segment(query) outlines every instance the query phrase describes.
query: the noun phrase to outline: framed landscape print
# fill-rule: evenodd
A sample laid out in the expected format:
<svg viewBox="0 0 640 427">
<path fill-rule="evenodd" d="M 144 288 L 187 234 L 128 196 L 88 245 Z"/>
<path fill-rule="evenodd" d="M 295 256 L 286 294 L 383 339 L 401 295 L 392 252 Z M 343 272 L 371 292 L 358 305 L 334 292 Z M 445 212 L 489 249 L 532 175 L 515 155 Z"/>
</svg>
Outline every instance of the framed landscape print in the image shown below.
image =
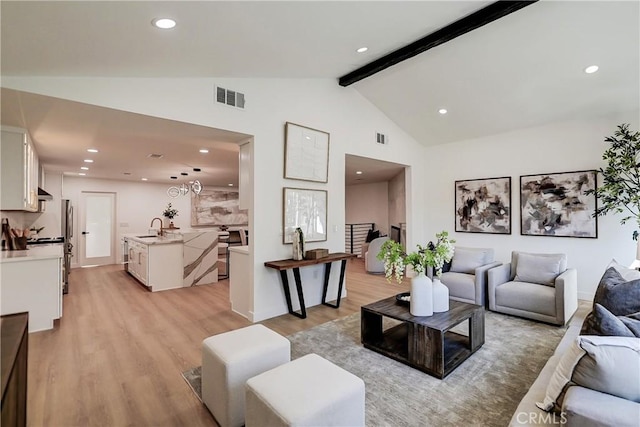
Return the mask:
<svg viewBox="0 0 640 427">
<path fill-rule="evenodd" d="M 327 183 L 328 179 L 329 147 L 329 133 L 299 125 L 288 122 L 285 125 L 285 148 L 284 171 L 284 178 Z"/>
<path fill-rule="evenodd" d="M 511 234 L 511 177 L 501 177 L 499 178 L 491 178 L 459 181 L 455 181 L 455 232 L 506 234 Z"/>
<path fill-rule="evenodd" d="M 323 241 L 327 241 L 327 191 L 323 190 L 316 190 L 293 188 L 283 188 L 283 243 L 287 244 L 293 242 L 293 233 L 296 228 L 300 227 L 303 233 L 305 242 Z"/>
<path fill-rule="evenodd" d="M 585 190 L 596 190 L 596 171 L 592 170 L 582 171 L 520 176 L 521 230 L 521 235 L 597 238 L 597 219 L 594 215 L 596 208 L 596 194 L 584 195 Z"/>
</svg>

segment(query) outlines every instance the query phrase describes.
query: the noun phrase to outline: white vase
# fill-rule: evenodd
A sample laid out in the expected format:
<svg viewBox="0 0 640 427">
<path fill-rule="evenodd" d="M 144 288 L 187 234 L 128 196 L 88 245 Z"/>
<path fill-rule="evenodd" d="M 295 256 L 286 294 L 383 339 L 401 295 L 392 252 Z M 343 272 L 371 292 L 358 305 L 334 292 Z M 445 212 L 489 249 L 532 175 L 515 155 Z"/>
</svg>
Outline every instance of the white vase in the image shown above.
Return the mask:
<svg viewBox="0 0 640 427">
<path fill-rule="evenodd" d="M 410 313 L 414 316 L 429 316 L 433 315 L 433 299 L 432 282 L 423 272 L 411 279 Z"/>
<path fill-rule="evenodd" d="M 435 277 L 432 282 L 433 294 L 433 312 L 445 312 L 449 310 L 449 291 L 447 287 L 441 282 L 439 278 Z"/>
</svg>

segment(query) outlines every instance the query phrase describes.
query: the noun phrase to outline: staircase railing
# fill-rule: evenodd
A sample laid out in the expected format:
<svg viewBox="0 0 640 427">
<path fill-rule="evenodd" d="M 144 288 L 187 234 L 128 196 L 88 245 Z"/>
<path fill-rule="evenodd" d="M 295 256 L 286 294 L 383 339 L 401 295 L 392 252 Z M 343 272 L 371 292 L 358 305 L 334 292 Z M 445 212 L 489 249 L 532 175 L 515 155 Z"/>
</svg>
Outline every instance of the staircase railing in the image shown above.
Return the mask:
<svg viewBox="0 0 640 427">
<path fill-rule="evenodd" d="M 348 253 L 355 253 L 359 255 L 361 252 L 362 245 L 365 241 L 368 233 L 370 230 L 374 230 L 375 223 L 356 223 L 354 224 L 345 224 L 345 251 Z"/>
</svg>

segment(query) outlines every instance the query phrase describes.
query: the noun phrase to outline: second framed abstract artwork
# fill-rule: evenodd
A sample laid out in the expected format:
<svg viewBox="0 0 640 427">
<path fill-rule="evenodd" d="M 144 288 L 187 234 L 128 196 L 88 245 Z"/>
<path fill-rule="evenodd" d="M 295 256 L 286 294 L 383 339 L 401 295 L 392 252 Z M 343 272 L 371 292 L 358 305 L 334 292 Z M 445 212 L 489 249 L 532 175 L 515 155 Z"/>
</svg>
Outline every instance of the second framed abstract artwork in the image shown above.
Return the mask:
<svg viewBox="0 0 640 427">
<path fill-rule="evenodd" d="M 491 178 L 459 181 L 455 181 L 455 232 L 506 234 L 511 234 L 511 177 L 501 177 L 499 178 Z"/>
<path fill-rule="evenodd" d="M 565 237 L 597 238 L 596 198 L 594 194 L 585 195 L 585 190 L 595 190 L 597 171 L 593 170 L 582 171 L 520 176 L 521 230 L 521 235 Z"/>
</svg>

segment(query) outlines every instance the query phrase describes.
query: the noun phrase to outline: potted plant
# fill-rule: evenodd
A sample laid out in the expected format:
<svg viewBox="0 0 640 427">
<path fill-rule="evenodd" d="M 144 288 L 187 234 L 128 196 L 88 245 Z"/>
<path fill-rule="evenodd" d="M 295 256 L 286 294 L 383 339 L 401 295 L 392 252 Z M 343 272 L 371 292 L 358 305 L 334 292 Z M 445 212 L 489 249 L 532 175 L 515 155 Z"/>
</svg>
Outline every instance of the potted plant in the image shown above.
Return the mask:
<svg viewBox="0 0 640 427">
<path fill-rule="evenodd" d="M 602 204 L 595 211 L 594 216 L 603 216 L 610 212 L 626 214 L 620 221 L 624 225 L 629 219 L 634 219 L 639 227 L 633 233 L 633 239 L 637 241 L 640 228 L 640 132 L 629 131 L 629 124 L 620 124 L 612 136 L 606 137 L 605 142 L 612 144 L 603 154 L 603 158 L 607 163 L 606 168 L 601 168 L 597 171 L 603 176 L 602 184 L 594 190 L 587 190 L 584 194 L 595 194 Z"/>
<path fill-rule="evenodd" d="M 417 252 L 405 253 L 401 245 L 393 240 L 386 241 L 382 246 L 377 258 L 384 262 L 386 279 L 390 281 L 394 278 L 400 284 L 404 276 L 406 267 L 410 266 L 416 275 L 411 280 L 412 287 L 411 289 L 410 310 L 413 315 L 420 316 L 430 316 L 434 313 L 433 284 L 426 274 L 428 266 L 433 268 L 437 276 L 441 274 L 442 266 L 453 258 L 455 240 L 449 239 L 447 231 L 436 234 L 437 244 L 429 244 L 433 249 L 417 245 Z M 448 290 L 443 284 L 439 285 L 445 288 L 446 296 L 446 308 L 440 297 L 435 312 L 448 311 Z"/>
<path fill-rule="evenodd" d="M 167 220 L 169 223 L 167 227 L 168 228 L 174 228 L 174 225 L 172 221 L 175 216 L 178 216 L 178 212 L 177 209 L 173 208 L 171 203 L 168 203 L 168 204 L 164 211 L 163 210 L 163 215 Z"/>
</svg>

